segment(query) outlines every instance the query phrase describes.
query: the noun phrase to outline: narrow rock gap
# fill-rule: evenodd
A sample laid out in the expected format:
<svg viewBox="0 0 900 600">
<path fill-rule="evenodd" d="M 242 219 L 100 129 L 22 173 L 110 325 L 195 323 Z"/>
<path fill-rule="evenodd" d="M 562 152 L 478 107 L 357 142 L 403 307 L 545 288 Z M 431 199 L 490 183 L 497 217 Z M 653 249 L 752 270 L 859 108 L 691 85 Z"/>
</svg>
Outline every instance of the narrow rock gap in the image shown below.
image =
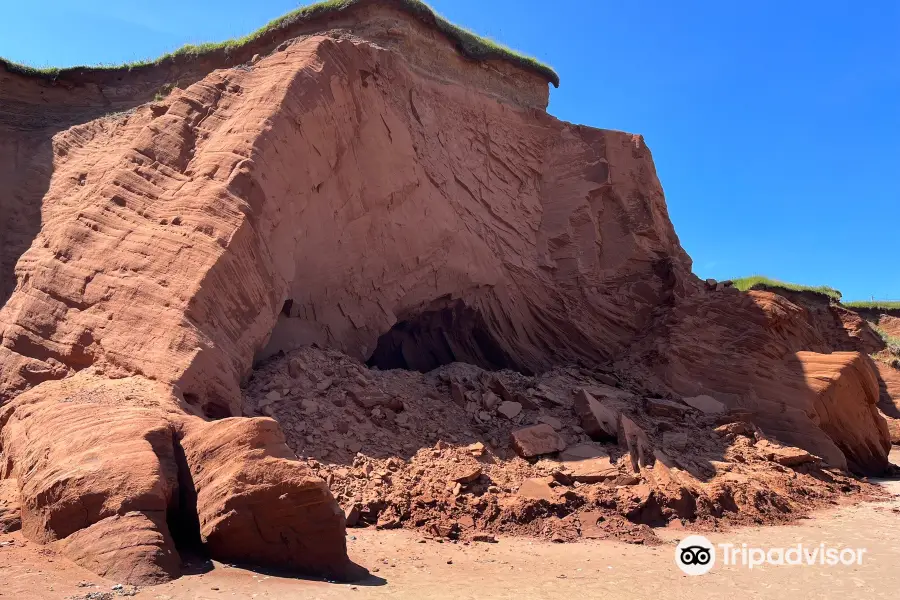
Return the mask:
<svg viewBox="0 0 900 600">
<path fill-rule="evenodd" d="M 200 557 L 207 558 L 208 554 L 202 540 L 197 504 L 197 494 L 193 479 L 189 469 L 184 450 L 181 445 L 178 432 L 174 432 L 173 439 L 174 456 L 177 468 L 178 486 L 177 497 L 167 511 L 166 520 L 176 548 L 184 561 L 189 557 Z"/>
</svg>

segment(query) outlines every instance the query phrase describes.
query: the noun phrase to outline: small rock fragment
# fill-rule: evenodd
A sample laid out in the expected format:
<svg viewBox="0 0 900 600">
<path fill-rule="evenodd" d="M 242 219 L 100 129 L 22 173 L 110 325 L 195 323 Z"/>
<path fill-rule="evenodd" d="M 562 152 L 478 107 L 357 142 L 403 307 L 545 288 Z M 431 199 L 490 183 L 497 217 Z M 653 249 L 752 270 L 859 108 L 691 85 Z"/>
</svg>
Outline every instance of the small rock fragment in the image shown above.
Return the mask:
<svg viewBox="0 0 900 600">
<path fill-rule="evenodd" d="M 582 444 L 567 449 L 560 454 L 559 458 L 566 470 L 569 477 L 577 482 L 586 483 L 594 483 L 617 478 L 620 474 L 618 468 L 612 461 L 606 450 L 594 444 Z"/>
<path fill-rule="evenodd" d="M 354 527 L 359 523 L 360 512 L 357 506 L 354 505 L 345 510 L 346 527 Z"/>
<path fill-rule="evenodd" d="M 521 393 L 517 393 L 514 397 L 514 401 L 520 403 L 525 409 L 532 410 L 539 410 L 539 405 L 535 401 L 528 396 Z"/>
<path fill-rule="evenodd" d="M 538 422 L 543 423 L 549 425 L 559 432 L 563 427 L 562 421 L 560 419 L 547 415 L 542 415 L 537 418 Z"/>
<path fill-rule="evenodd" d="M 487 391 L 482 394 L 481 400 L 482 405 L 485 409 L 489 411 L 499 404 L 500 400 L 495 393 L 491 391 Z"/>
<path fill-rule="evenodd" d="M 657 417 L 678 419 L 683 417 L 688 410 L 687 406 L 669 400 L 658 398 L 646 398 L 646 411 L 652 416 Z"/>
<path fill-rule="evenodd" d="M 618 413 L 598 400 L 586 390 L 582 388 L 576 391 L 574 409 L 580 420 L 581 426 L 590 437 L 599 441 L 616 440 L 618 433 Z"/>
<path fill-rule="evenodd" d="M 482 468 L 478 465 L 462 467 L 459 472 L 452 478 L 453 481 L 464 484 L 470 483 L 478 479 L 482 473 Z"/>
<path fill-rule="evenodd" d="M 451 394 L 451 398 L 453 402 L 462 407 L 465 407 L 466 404 L 465 391 L 462 385 L 457 382 L 451 382 L 450 387 Z"/>
<path fill-rule="evenodd" d="M 620 384 L 617 378 L 611 375 L 602 373 L 595 373 L 593 376 L 594 379 L 599 382 L 612 387 L 616 387 Z"/>
<path fill-rule="evenodd" d="M 521 412 L 523 408 L 521 403 L 516 402 L 502 402 L 497 409 L 497 412 L 509 419 L 513 419 Z"/>
<path fill-rule="evenodd" d="M 557 433 L 550 425 L 541 424 L 516 430 L 511 433 L 511 443 L 518 454 L 524 458 L 531 458 L 546 454 L 558 452 L 564 449 L 566 445 Z"/>
<path fill-rule="evenodd" d="M 620 420 L 620 426 L 621 430 L 619 436 L 620 444 L 627 449 L 630 454 L 631 464 L 634 472 L 639 472 L 641 466 L 652 466 L 655 461 L 655 456 L 648 437 L 641 427 L 629 418 L 623 415 Z"/>
<path fill-rule="evenodd" d="M 500 396 L 501 399 L 505 401 L 514 401 L 515 399 L 512 393 L 498 377 L 494 376 L 491 379 L 488 385 L 491 390 Z"/>
<path fill-rule="evenodd" d="M 687 397 L 682 399 L 684 403 L 706 414 L 720 414 L 726 412 L 726 408 L 723 403 L 708 395 L 701 395 L 693 397 Z"/>
<path fill-rule="evenodd" d="M 762 440 L 755 445 L 764 455 L 767 459 L 787 467 L 793 467 L 805 464 L 819 462 L 818 458 L 806 451 L 796 447 L 784 446 L 772 442 L 768 440 Z"/>
<path fill-rule="evenodd" d="M 553 502 L 559 501 L 560 497 L 553 489 L 550 484 L 554 481 L 552 477 L 545 477 L 543 478 L 532 478 L 524 480 L 516 493 L 519 497 L 542 500 Z"/>
<path fill-rule="evenodd" d="M 479 442 L 475 442 L 466 448 L 473 456 L 478 457 L 482 456 L 485 451 L 485 447 L 483 443 Z"/>
<path fill-rule="evenodd" d="M 290 358 L 288 365 L 288 372 L 291 378 L 298 379 L 306 375 L 306 370 L 302 360 L 297 357 Z"/>
</svg>

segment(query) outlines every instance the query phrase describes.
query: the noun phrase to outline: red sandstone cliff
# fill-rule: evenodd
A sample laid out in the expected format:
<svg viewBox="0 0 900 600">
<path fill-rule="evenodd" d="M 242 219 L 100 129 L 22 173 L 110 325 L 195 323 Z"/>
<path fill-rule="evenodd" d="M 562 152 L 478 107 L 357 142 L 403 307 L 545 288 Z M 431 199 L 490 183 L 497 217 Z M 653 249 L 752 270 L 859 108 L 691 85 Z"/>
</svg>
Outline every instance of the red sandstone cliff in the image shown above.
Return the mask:
<svg viewBox="0 0 900 600">
<path fill-rule="evenodd" d="M 637 360 L 634 369 L 679 395 L 713 394 L 732 408 L 746 408 L 775 435 L 819 454 L 833 465 L 874 473 L 886 465 L 886 430 L 875 409 L 877 382 L 865 357 L 819 355 L 832 350 L 819 334 L 782 317 L 797 308 L 786 300 L 708 299 L 674 233 L 648 148 L 640 136 L 565 124 L 546 114 L 547 80 L 502 61 L 473 62 L 459 55 L 442 33 L 390 6 L 371 3 L 329 24 L 329 34 L 309 24 L 289 42 L 274 38 L 239 65 L 207 72 L 213 65 L 170 66 L 110 82 L 87 74 L 63 86 L 0 74 L 0 199 L 4 212 L 0 292 L 6 301 L 0 313 L 0 477 L 17 480 L 24 533 L 103 574 L 139 582 L 161 581 L 179 572 L 174 535 L 199 536 L 217 559 L 250 559 L 339 575 L 350 572 L 343 539 L 344 518 L 326 486 L 293 458 L 273 421 L 223 418 L 240 415 L 241 387 L 256 360 L 314 343 L 384 366 L 426 370 L 455 360 L 536 373 L 558 364 Z M 125 555 L 105 547 L 108 532 L 126 532 L 137 541 Z M 156 89 L 175 78 L 186 85 L 161 101 L 145 103 Z"/>
</svg>

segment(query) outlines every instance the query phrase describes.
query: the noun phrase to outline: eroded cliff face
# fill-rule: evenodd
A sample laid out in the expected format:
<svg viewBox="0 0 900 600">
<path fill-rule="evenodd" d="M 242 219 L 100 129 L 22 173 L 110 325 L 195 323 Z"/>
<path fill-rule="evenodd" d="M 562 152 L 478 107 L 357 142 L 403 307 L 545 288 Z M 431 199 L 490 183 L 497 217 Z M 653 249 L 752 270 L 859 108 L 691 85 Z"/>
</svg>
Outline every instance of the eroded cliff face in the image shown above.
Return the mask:
<svg viewBox="0 0 900 600">
<path fill-rule="evenodd" d="M 236 413 L 240 381 L 256 357 L 317 342 L 366 360 L 393 325 L 454 308 L 475 313 L 474 322 L 453 326 L 448 357 L 536 371 L 565 360 L 610 358 L 645 326 L 653 309 L 683 292 L 690 265 L 671 227 L 648 149 L 639 136 L 572 126 L 502 98 L 418 72 L 408 62 L 361 39 L 312 36 L 243 69 L 217 71 L 187 89 L 128 114 L 89 122 L 56 135 L 54 173 L 42 206 L 42 230 L 18 264 L 19 288 L 3 310 L 5 360 L 2 372 L 6 394 L 98 363 L 178 385 L 188 400 L 215 416 Z M 449 349 L 406 336 L 414 354 Z"/>
<path fill-rule="evenodd" d="M 610 358 L 646 324 L 653 310 L 690 286 L 689 263 L 672 230 L 649 152 L 639 136 L 571 126 L 546 115 L 546 81 L 504 64 L 467 62 L 425 25 L 388 8 L 368 15 L 395 49 L 346 31 L 298 38 L 237 68 L 215 71 L 164 99 L 94 120 L 98 107 L 62 110 L 58 129 L 34 126 L 18 132 L 19 140 L 38 140 L 45 153 L 28 159 L 41 178 L 22 170 L 19 145 L 3 167 L 17 173 L 4 187 L 4 204 L 40 212 L 38 232 L 33 215 L 7 224 L 9 262 L 16 257 L 16 287 L 0 313 L 0 388 L 3 400 L 3 473 L 20 488 L 23 532 L 34 541 L 57 543 L 70 558 L 101 573 L 151 583 L 178 575 L 176 538 L 197 536 L 215 555 L 232 560 L 252 557 L 309 571 L 345 575 L 351 571 L 343 539 L 344 517 L 325 486 L 289 455 L 279 431 L 237 418 L 211 447 L 205 419 L 240 414 L 240 384 L 257 357 L 313 343 L 338 348 L 362 360 L 374 355 L 381 335 L 388 334 L 383 360 L 465 360 L 535 371 L 561 361 Z M 308 510 L 270 510 L 248 527 L 253 511 L 234 509 L 294 497 Z M 111 552 L 104 539 L 125 533 L 137 541 L 128 554 Z M 436 315 L 449 323 L 429 335 L 408 334 Z M 274 548 L 267 531 L 292 530 L 290 549 Z M 143 81 L 116 106 L 126 108 L 154 88 Z M 256 481 L 244 491 L 235 491 L 233 481 Z M 398 52 L 414 41 L 415 52 Z M 15 256 L 31 235 L 30 248 Z"/>
<path fill-rule="evenodd" d="M 294 31 L 289 42 L 276 38 L 238 66 L 200 74 L 203 65 L 141 75 L 134 83 L 83 81 L 70 90 L 6 76 L 5 83 L 0 199 L 12 217 L 4 223 L 2 286 L 9 297 L 0 312 L 0 477 L 17 481 L 23 531 L 100 573 L 151 583 L 178 575 L 177 543 L 202 541 L 217 559 L 257 560 L 340 577 L 352 572 L 344 542 L 344 516 L 325 484 L 292 456 L 278 427 L 269 419 L 230 418 L 241 414 L 242 387 L 255 361 L 315 343 L 382 368 L 430 369 L 454 361 L 535 373 L 566 363 L 594 364 L 645 357 L 633 370 L 669 393 L 736 393 L 732 409 L 759 397 L 756 420 L 836 466 L 875 472 L 886 464 L 883 424 L 873 408 L 870 366 L 856 355 L 828 361 L 802 351 L 832 351 L 816 332 L 773 325 L 734 298 L 709 303 L 671 226 L 649 150 L 640 136 L 570 125 L 546 114 L 547 81 L 499 61 L 473 62 L 462 58 L 441 34 L 391 7 L 372 5 L 341 18 L 332 31 Z M 110 552 L 109 536 L 127 534 L 137 541 L 126 554 Z M 41 122 L 44 91 L 61 100 L 52 123 Z M 163 100 L 146 103 L 155 89 L 177 78 L 183 84 Z M 727 365 L 733 358 L 739 385 L 704 365 Z M 774 416 L 785 401 L 796 418 L 784 425 Z M 763 383 L 774 372 L 787 382 L 774 392 Z M 702 322 L 711 315 L 724 315 L 711 336 Z M 716 343 L 739 339 L 725 354 Z M 746 320 L 729 314 L 742 305 Z"/>
</svg>

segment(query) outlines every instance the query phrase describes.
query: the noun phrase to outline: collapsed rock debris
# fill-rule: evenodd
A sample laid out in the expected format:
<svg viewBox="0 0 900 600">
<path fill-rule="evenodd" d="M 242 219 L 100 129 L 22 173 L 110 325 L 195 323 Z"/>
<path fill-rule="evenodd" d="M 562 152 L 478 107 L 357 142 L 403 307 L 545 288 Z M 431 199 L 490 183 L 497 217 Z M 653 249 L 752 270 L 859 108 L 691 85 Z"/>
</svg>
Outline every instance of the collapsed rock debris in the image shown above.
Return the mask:
<svg viewBox="0 0 900 600">
<path fill-rule="evenodd" d="M 877 494 L 875 489 L 825 465 L 807 452 L 779 444 L 740 416 L 694 408 L 677 397 L 657 398 L 637 383 L 607 370 L 562 366 L 534 378 L 512 371 L 489 372 L 472 365 L 453 362 L 428 373 L 373 369 L 337 351 L 304 348 L 270 361 L 253 373 L 244 395 L 244 414 L 271 416 L 282 426 L 289 446 L 328 484 L 346 513 L 349 527 L 410 528 L 438 537 L 473 539 L 486 534 L 534 535 L 557 541 L 607 537 L 642 543 L 658 541 L 650 526 L 687 524 L 704 529 L 736 524 L 785 522 L 848 494 Z M 514 415 L 502 411 L 501 397 L 522 407 Z M 594 411 L 582 410 L 584 398 L 594 405 Z M 604 428 L 598 427 L 597 414 L 601 412 Z"/>
</svg>

